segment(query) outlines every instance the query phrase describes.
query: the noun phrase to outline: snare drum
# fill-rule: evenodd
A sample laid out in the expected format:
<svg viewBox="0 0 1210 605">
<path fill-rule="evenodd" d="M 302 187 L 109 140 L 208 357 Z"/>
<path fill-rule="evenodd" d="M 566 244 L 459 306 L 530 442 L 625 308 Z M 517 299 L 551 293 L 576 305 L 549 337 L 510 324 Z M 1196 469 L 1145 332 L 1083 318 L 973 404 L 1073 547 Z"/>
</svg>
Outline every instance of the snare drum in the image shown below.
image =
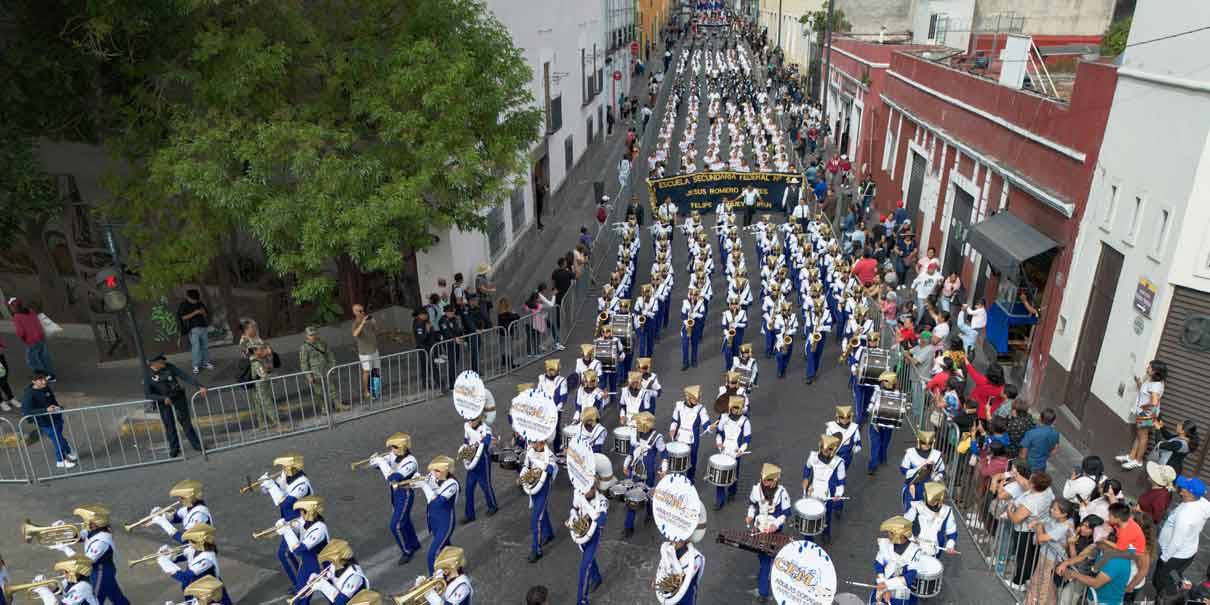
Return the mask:
<svg viewBox="0 0 1210 605">
<path fill-rule="evenodd" d="M 881 391 L 879 399 L 872 407 L 872 421 L 874 425 L 885 428 L 898 428 L 902 426 L 903 420 L 906 415 L 907 405 L 906 398 L 902 393 L 889 391 Z"/>
<path fill-rule="evenodd" d="M 913 565 L 916 571 L 916 578 L 910 589 L 912 594 L 918 598 L 925 599 L 934 597 L 940 594 L 944 567 L 942 563 L 935 557 L 921 554 L 917 558 Z"/>
<path fill-rule="evenodd" d="M 705 476 L 707 482 L 719 487 L 728 487 L 736 482 L 737 459 L 735 457 L 719 453 L 709 456 L 708 465 Z"/>
<path fill-rule="evenodd" d="M 795 502 L 793 515 L 790 521 L 791 528 L 795 530 L 801 535 L 811 537 L 821 534 L 826 527 L 826 505 L 821 501 L 814 498 L 802 498 Z"/>
<path fill-rule="evenodd" d="M 883 373 L 893 368 L 889 351 L 882 349 L 867 349 L 859 365 L 858 372 L 859 381 L 863 384 L 870 385 L 875 385 L 879 384 L 879 376 Z"/>
<path fill-rule="evenodd" d="M 641 483 L 635 483 L 625 494 L 625 503 L 627 507 L 632 510 L 637 510 L 643 508 L 649 500 L 648 485 Z"/>
<path fill-rule="evenodd" d="M 580 430 L 580 425 L 576 424 L 567 424 L 562 430 L 563 439 L 565 444 L 569 444 L 579 436 Z"/>
<path fill-rule="evenodd" d="M 630 453 L 632 441 L 635 435 L 635 427 L 623 426 L 615 428 L 612 432 L 612 451 L 617 454 L 625 456 Z"/>
<path fill-rule="evenodd" d="M 691 449 L 688 444 L 678 442 L 668 443 L 666 450 L 668 458 L 668 468 L 670 473 L 686 473 L 689 467 L 689 460 Z"/>
<path fill-rule="evenodd" d="M 627 478 L 612 485 L 608 491 L 608 496 L 619 501 L 625 501 L 626 493 L 636 484 Z"/>
</svg>

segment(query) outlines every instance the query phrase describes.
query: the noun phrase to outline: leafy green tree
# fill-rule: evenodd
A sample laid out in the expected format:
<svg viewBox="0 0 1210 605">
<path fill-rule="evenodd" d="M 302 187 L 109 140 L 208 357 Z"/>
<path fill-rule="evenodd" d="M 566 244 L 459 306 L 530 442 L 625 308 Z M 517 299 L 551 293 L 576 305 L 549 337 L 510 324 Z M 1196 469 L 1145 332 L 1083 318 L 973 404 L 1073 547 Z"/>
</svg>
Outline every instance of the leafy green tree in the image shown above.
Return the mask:
<svg viewBox="0 0 1210 605">
<path fill-rule="evenodd" d="M 149 292 L 165 289 L 213 268 L 233 230 L 244 229 L 262 244 L 270 267 L 281 276 L 292 276 L 297 300 L 323 300 L 333 289 L 332 267 L 337 259 L 347 259 L 363 271 L 400 272 L 406 252 L 433 245 L 433 234 L 447 228 L 483 229 L 482 211 L 501 202 L 538 135 L 542 116 L 529 91 L 531 72 L 506 31 L 479 0 L 318 0 L 306 3 L 235 0 L 145 0 L 143 19 L 129 12 L 129 3 L 111 0 L 87 18 L 81 45 L 112 64 L 130 84 L 113 106 L 117 150 L 139 168 L 114 180 L 117 201 L 105 211 L 126 220 L 125 232 L 135 244 L 132 258 Z"/>
<path fill-rule="evenodd" d="M 808 25 L 818 34 L 822 34 L 826 31 L 827 19 L 827 10 L 824 8 L 819 10 L 809 12 L 802 15 L 799 20 L 801 24 Z M 834 9 L 832 17 L 832 28 L 833 32 L 851 32 L 852 26 L 842 9 Z"/>
<path fill-rule="evenodd" d="M 1112 23 L 1105 33 L 1102 40 L 1100 51 L 1103 56 L 1113 57 L 1122 53 L 1125 49 L 1132 23 L 1132 18 L 1128 17 L 1116 21 Z"/>
</svg>

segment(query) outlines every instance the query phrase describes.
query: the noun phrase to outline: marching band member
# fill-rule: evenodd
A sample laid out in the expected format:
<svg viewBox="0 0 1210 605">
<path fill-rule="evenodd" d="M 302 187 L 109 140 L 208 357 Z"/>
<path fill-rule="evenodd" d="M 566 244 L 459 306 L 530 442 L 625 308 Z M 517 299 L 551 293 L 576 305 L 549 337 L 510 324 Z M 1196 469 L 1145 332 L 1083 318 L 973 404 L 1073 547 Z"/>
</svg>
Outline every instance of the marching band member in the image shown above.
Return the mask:
<svg viewBox="0 0 1210 605">
<path fill-rule="evenodd" d="M 716 487 L 715 510 L 721 510 L 726 500 L 733 499 L 737 493 L 739 482 L 741 461 L 742 457 L 750 453 L 751 437 L 751 424 L 749 418 L 744 414 L 745 398 L 740 396 L 731 396 L 728 400 L 728 413 L 724 415 L 716 422 L 716 447 L 720 453 L 734 457 L 736 461 L 735 480 L 729 487 Z"/>
<path fill-rule="evenodd" d="M 660 562 L 657 568 L 656 589 L 657 602 L 661 605 L 695 605 L 697 589 L 704 568 L 704 557 L 689 540 L 667 541 L 660 546 Z M 673 583 L 678 577 L 680 582 Z"/>
<path fill-rule="evenodd" d="M 821 437 L 818 451 L 810 452 L 803 471 L 803 489 L 805 497 L 812 497 L 825 503 L 826 507 L 826 516 L 824 536 L 829 539 L 833 512 L 844 496 L 846 475 L 843 460 L 835 454 L 840 444 L 840 438 L 826 434 Z"/>
<path fill-rule="evenodd" d="M 585 605 L 589 603 L 588 594 L 596 590 L 603 581 L 596 559 L 596 554 L 607 518 L 608 501 L 598 490 L 595 484 L 582 494 L 578 490 L 573 497 L 573 503 L 567 524 L 571 531 L 572 538 L 582 551 L 577 590 L 577 605 Z M 579 532 L 575 530 L 577 523 L 587 523 L 586 528 Z"/>
<path fill-rule="evenodd" d="M 530 528 L 532 537 L 531 552 L 528 559 L 531 564 L 543 557 L 542 546 L 554 540 L 554 532 L 550 519 L 548 504 L 549 492 L 557 473 L 557 466 L 554 454 L 547 446 L 546 441 L 533 441 L 527 449 L 524 465 L 519 479 L 523 490 L 529 496 L 530 516 Z"/>
<path fill-rule="evenodd" d="M 328 530 L 322 515 L 324 508 L 322 498 L 315 496 L 307 496 L 296 501 L 293 508 L 300 512 L 301 525 L 295 530 L 295 522 L 288 522 L 279 519 L 277 523 L 277 532 L 285 541 L 299 563 L 298 571 L 294 588 L 297 593 L 306 585 L 312 574 L 317 574 L 321 571 L 317 555 L 327 545 L 329 538 Z M 305 595 L 293 602 L 308 605 L 311 595 Z"/>
<path fill-rule="evenodd" d="M 201 577 L 211 576 L 221 579 L 218 569 L 217 552 L 214 535 L 216 530 L 207 524 L 200 523 L 182 533 L 181 542 L 187 545 L 182 554 L 175 557 L 170 556 L 172 550 L 167 546 L 161 546 L 156 561 L 161 570 L 179 583 L 183 591 Z M 230 597 L 224 589 L 219 599 L 222 605 L 231 605 Z M 183 570 L 176 565 L 179 560 L 187 563 Z"/>
<path fill-rule="evenodd" d="M 595 349 L 594 344 L 588 343 L 580 344 L 581 357 L 576 360 L 575 372 L 579 379 L 580 384 L 584 384 L 586 374 L 590 371 L 594 372 L 598 377 L 601 375 L 601 361 L 595 358 Z"/>
<path fill-rule="evenodd" d="M 652 371 L 652 360 L 650 357 L 638 358 L 638 367 L 641 374 L 641 380 L 642 388 L 653 392 L 656 398 L 662 394 L 662 386 L 656 373 Z"/>
<path fill-rule="evenodd" d="M 746 372 L 748 375 L 748 382 L 746 390 L 751 391 L 756 387 L 758 379 L 758 369 L 756 360 L 753 355 L 752 349 L 752 345 L 748 343 L 744 343 L 739 346 L 737 355 L 732 360 L 731 369 L 735 372 Z"/>
<path fill-rule="evenodd" d="M 261 491 L 270 497 L 273 502 L 278 508 L 280 519 L 286 522 L 293 521 L 300 516 L 293 506 L 299 499 L 313 495 L 314 491 L 310 482 L 304 472 L 304 456 L 298 453 L 288 453 L 273 459 L 273 465 L 282 468 L 280 472 L 271 478 L 265 473 L 258 480 Z M 292 585 L 297 584 L 298 562 L 284 538 L 279 542 L 278 555 L 279 561 Z"/>
<path fill-rule="evenodd" d="M 798 328 L 798 318 L 793 312 L 792 305 L 788 301 L 781 304 L 781 313 L 775 319 L 773 328 L 776 343 L 775 347 L 777 366 L 777 378 L 784 378 L 793 349 L 793 337 Z"/>
<path fill-rule="evenodd" d="M 48 586 L 41 586 L 36 588 L 32 591 L 38 595 L 44 605 L 99 605 L 100 603 L 88 578 L 93 574 L 93 561 L 88 557 L 81 555 L 75 555 L 54 564 L 53 571 L 63 574 L 58 599 Z M 39 575 L 34 578 L 35 583 L 45 580 L 43 576 Z"/>
<path fill-rule="evenodd" d="M 870 421 L 869 428 L 869 438 L 871 446 L 870 455 L 867 470 L 867 475 L 873 475 L 879 465 L 886 464 L 888 450 L 890 446 L 894 429 L 890 427 L 878 426 L 872 416 L 873 410 L 883 398 L 885 393 L 896 394 L 897 374 L 892 371 L 886 371 L 879 375 L 879 385 L 874 387 L 867 410 L 867 417 Z"/>
<path fill-rule="evenodd" d="M 902 516 L 895 516 L 883 522 L 878 529 L 887 535 L 877 541 L 878 552 L 874 564 L 874 570 L 877 575 L 877 584 L 870 601 L 892 605 L 914 605 L 916 600 L 909 590 L 915 580 L 916 572 L 912 566 L 920 552 L 916 544 L 910 541 L 912 534 L 912 522 Z"/>
<path fill-rule="evenodd" d="M 741 397 L 743 406 L 742 413 L 746 416 L 749 412 L 749 405 L 750 401 L 746 391 L 741 385 L 739 373 L 734 371 L 729 371 L 724 373 L 723 377 L 724 383 L 719 387 L 716 395 L 716 399 L 726 396 L 728 399 L 733 396 Z"/>
<path fill-rule="evenodd" d="M 829 421 L 825 427 L 825 433 L 829 435 L 839 435 L 840 443 L 835 454 L 844 461 L 846 473 L 851 465 L 853 456 L 862 450 L 862 444 L 860 426 L 853 422 L 854 414 L 854 406 L 835 406 L 836 416 L 835 421 Z"/>
<path fill-rule="evenodd" d="M 832 323 L 831 314 L 826 307 L 821 304 L 820 298 L 815 298 L 815 305 L 810 314 L 805 330 L 808 336 L 807 344 L 803 346 L 806 354 L 806 384 L 812 384 L 819 370 L 823 351 L 826 345 L 828 335 L 832 329 Z M 815 334 L 819 335 L 817 341 Z"/>
<path fill-rule="evenodd" d="M 935 433 L 931 431 L 922 431 L 917 433 L 917 446 L 906 450 L 900 466 L 900 472 L 904 475 L 903 504 L 905 511 L 910 507 L 911 502 L 922 500 L 924 496 L 924 483 L 931 481 L 942 481 L 944 476 L 945 466 L 940 451 L 934 448 Z"/>
<path fill-rule="evenodd" d="M 565 378 L 559 375 L 560 359 L 546 359 L 544 363 L 544 373 L 537 378 L 537 386 L 547 397 L 553 400 L 558 411 L 558 425 L 562 426 L 562 416 L 564 405 L 568 395 Z M 557 431 L 554 440 L 554 450 L 557 454 L 562 449 L 561 436 Z"/>
<path fill-rule="evenodd" d="M 182 542 L 181 533 L 199 524 L 214 525 L 208 508 L 203 499 L 203 484 L 199 481 L 187 479 L 179 482 L 169 491 L 170 497 L 177 498 L 180 504 L 176 510 L 170 512 L 164 511 L 162 515 L 158 506 L 150 510 L 154 516 L 151 521 L 162 529 L 165 533 L 178 542 Z M 173 525 L 173 521 L 178 521 L 182 524 L 179 530 Z"/>
<path fill-rule="evenodd" d="M 608 400 L 612 401 L 613 396 L 617 393 L 619 372 L 625 372 L 626 362 L 626 354 L 621 341 L 618 337 L 614 336 L 612 326 L 607 324 L 600 327 L 600 334 L 597 342 L 605 341 L 607 349 L 611 351 L 614 359 L 614 366 L 612 370 L 607 369 L 603 370 L 603 376 L 605 380 Z"/>
<path fill-rule="evenodd" d="M 638 372 L 631 372 L 628 377 L 627 388 L 623 389 L 619 399 L 620 403 L 619 424 L 623 426 L 629 425 L 633 427 L 634 417 L 643 412 L 655 413 L 655 393 L 646 389 L 642 385 L 642 374 Z"/>
<path fill-rule="evenodd" d="M 762 322 L 761 331 L 765 338 L 765 350 L 766 358 L 773 358 L 777 335 L 774 327 L 776 318 L 782 302 L 780 292 L 780 285 L 775 282 L 769 281 L 766 288 L 767 293 L 762 303 Z"/>
<path fill-rule="evenodd" d="M 632 319 L 634 331 L 634 337 L 638 342 L 637 353 L 640 357 L 646 357 L 652 355 L 654 340 L 655 317 L 657 313 L 658 303 L 654 294 L 654 287 L 650 284 L 643 284 L 640 289 L 640 298 L 636 300 L 634 307 L 635 312 Z"/>
<path fill-rule="evenodd" d="M 475 499 L 475 491 L 477 486 L 483 489 L 488 516 L 494 515 L 498 511 L 497 502 L 491 482 L 491 469 L 492 465 L 490 457 L 491 445 L 494 436 L 490 427 L 484 422 L 484 418 L 481 413 L 479 417 L 464 423 L 464 437 L 458 454 L 466 471 L 466 489 L 464 509 L 464 523 L 468 524 L 476 520 Z"/>
<path fill-rule="evenodd" d="M 698 448 L 702 434 L 709 431 L 711 425 L 709 416 L 705 409 L 700 405 L 700 385 L 695 385 L 684 388 L 684 400 L 676 402 L 669 430 L 669 439 L 691 446 L 689 464 L 685 474 L 691 483 L 695 483 L 696 466 L 698 455 Z"/>
<path fill-rule="evenodd" d="M 428 605 L 471 605 L 471 598 L 474 593 L 469 577 L 465 573 L 467 561 L 462 547 L 446 546 L 435 559 L 436 570 L 432 575 L 437 575 L 445 580 L 445 588 L 439 595 L 435 587 L 424 596 Z M 422 577 L 417 579 L 416 585 L 420 585 L 429 579 Z"/>
<path fill-rule="evenodd" d="M 379 469 L 390 490 L 392 505 L 392 513 L 389 525 L 389 530 L 401 552 L 398 564 L 405 565 L 421 547 L 411 519 L 411 510 L 415 500 L 415 491 L 409 487 L 395 486 L 399 482 L 414 479 L 418 470 L 417 460 L 410 451 L 411 439 L 409 434 L 398 432 L 387 438 L 386 443 L 390 451 L 383 456 L 377 456 L 371 459 L 370 463 Z"/>
<path fill-rule="evenodd" d="M 77 507 L 72 513 L 83 521 L 85 528 L 79 534 L 84 540 L 84 556 L 92 562 L 90 582 L 98 604 L 129 605 L 129 601 L 124 595 L 117 582 L 115 565 L 116 549 L 112 533 L 110 529 L 110 509 L 102 504 L 90 504 Z M 61 552 L 68 557 L 75 557 L 77 552 L 69 546 L 62 543 L 51 547 Z"/>
<path fill-rule="evenodd" d="M 583 413 L 579 419 L 577 434 L 578 439 L 588 444 L 594 453 L 603 453 L 604 448 L 607 436 L 607 431 L 599 422 L 600 414 L 596 407 L 588 407 Z"/>
<path fill-rule="evenodd" d="M 686 371 L 690 366 L 697 367 L 698 352 L 706 310 L 705 302 L 701 298 L 700 291 L 692 287 L 689 292 L 689 297 L 683 301 L 681 311 L 682 326 L 681 333 L 682 355 L 682 371 Z"/>
<path fill-rule="evenodd" d="M 675 281 L 671 269 L 670 261 L 661 271 L 662 280 L 657 295 L 660 302 L 659 309 L 660 318 L 657 324 L 656 339 L 662 338 L 662 330 L 667 329 L 670 315 L 669 311 L 671 294 Z"/>
<path fill-rule="evenodd" d="M 791 509 L 791 501 L 785 487 L 780 484 L 781 468 L 769 463 L 763 463 L 761 470 L 760 482 L 752 487 L 745 525 L 752 528 L 755 522 L 755 530 L 761 533 L 779 533 L 783 526 Z M 774 556 L 758 553 L 759 567 L 758 584 L 759 602 L 768 604 L 770 597 L 770 576 Z"/>
<path fill-rule="evenodd" d="M 750 283 L 746 275 L 745 269 L 741 266 L 738 274 L 729 285 L 728 292 L 728 300 L 734 297 L 738 299 L 740 305 L 746 313 L 753 300 Z"/>
<path fill-rule="evenodd" d="M 344 539 L 333 539 L 319 554 L 319 560 L 324 568 L 324 574 L 316 580 L 314 591 L 324 595 L 332 605 L 349 605 L 352 598 L 368 588 L 368 579 L 355 557 L 350 545 Z"/>
<path fill-rule="evenodd" d="M 581 378 L 580 388 L 576 392 L 576 397 L 574 413 L 572 418 L 573 422 L 579 422 L 581 415 L 585 409 L 592 408 L 599 412 L 604 409 L 604 394 L 598 386 L 599 382 L 598 373 L 594 370 L 588 370 Z"/>
<path fill-rule="evenodd" d="M 454 508 L 460 487 L 452 473 L 454 466 L 454 459 L 439 454 L 427 466 L 428 474 L 419 485 L 427 499 L 426 521 L 432 540 L 427 557 L 428 570 L 431 575 L 434 570 L 434 563 L 439 552 L 449 544 L 455 527 L 455 513 Z"/>
<path fill-rule="evenodd" d="M 732 298 L 728 300 L 729 308 L 723 312 L 721 322 L 723 348 L 722 352 L 724 359 L 724 370 L 730 369 L 732 358 L 738 355 L 739 344 L 743 342 L 744 331 L 747 325 L 747 313 L 740 306 L 739 298 Z"/>
<path fill-rule="evenodd" d="M 864 340 L 858 337 L 858 344 L 850 352 L 850 371 L 852 388 L 854 393 L 854 407 L 857 411 L 857 425 L 864 425 L 868 417 L 867 413 L 874 390 L 874 385 L 865 384 L 858 374 L 866 355 L 870 349 L 878 348 L 879 332 L 871 332 Z"/>
<path fill-rule="evenodd" d="M 598 299 L 598 313 L 606 313 L 611 316 L 616 310 L 617 299 L 614 295 L 614 286 L 611 284 L 605 284 L 602 288 L 602 294 Z"/>
<path fill-rule="evenodd" d="M 630 450 L 622 464 L 623 476 L 642 482 L 652 489 L 665 474 L 667 469 L 665 440 L 662 435 L 655 431 L 655 415 L 651 412 L 641 412 L 634 417 L 635 434 L 632 439 Z M 628 506 L 624 522 L 623 537 L 628 538 L 634 534 L 634 523 L 638 512 Z M 646 509 L 648 523 L 652 518 L 652 502 L 648 499 Z"/>
<path fill-rule="evenodd" d="M 942 483 L 930 482 L 924 485 L 925 496 L 923 501 L 913 501 L 903 516 L 913 523 L 914 540 L 924 554 L 935 557 L 943 550 L 947 554 L 952 555 L 956 554 L 957 526 L 951 507 L 944 503 L 946 488 Z"/>
</svg>

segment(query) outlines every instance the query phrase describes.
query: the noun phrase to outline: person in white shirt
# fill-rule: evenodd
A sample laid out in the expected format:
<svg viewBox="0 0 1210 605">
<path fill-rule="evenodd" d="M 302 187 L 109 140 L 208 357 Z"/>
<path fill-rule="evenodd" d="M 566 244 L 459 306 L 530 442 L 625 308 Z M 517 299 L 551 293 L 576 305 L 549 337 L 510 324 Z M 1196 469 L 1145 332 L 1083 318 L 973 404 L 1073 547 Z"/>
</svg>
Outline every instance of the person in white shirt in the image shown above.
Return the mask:
<svg viewBox="0 0 1210 605">
<path fill-rule="evenodd" d="M 1210 501 L 1205 500 L 1206 486 L 1202 479 L 1179 476 L 1175 482 L 1181 502 L 1169 513 L 1160 530 L 1158 539 L 1159 553 L 1159 560 L 1153 576 L 1153 583 L 1160 596 L 1176 588 L 1172 581 L 1173 574 L 1180 575 L 1190 564 L 1198 552 L 1200 535 L 1210 515 Z"/>
<path fill-rule="evenodd" d="M 932 294 L 942 279 L 940 272 L 938 263 L 934 262 L 928 265 L 926 271 L 918 274 L 911 284 L 916 294 L 918 314 L 916 320 L 919 322 L 927 311 L 926 301 Z"/>
<path fill-rule="evenodd" d="M 759 198 L 759 193 L 753 185 L 749 184 L 741 193 L 745 211 L 744 226 L 746 227 L 751 225 L 757 202 Z"/>
</svg>

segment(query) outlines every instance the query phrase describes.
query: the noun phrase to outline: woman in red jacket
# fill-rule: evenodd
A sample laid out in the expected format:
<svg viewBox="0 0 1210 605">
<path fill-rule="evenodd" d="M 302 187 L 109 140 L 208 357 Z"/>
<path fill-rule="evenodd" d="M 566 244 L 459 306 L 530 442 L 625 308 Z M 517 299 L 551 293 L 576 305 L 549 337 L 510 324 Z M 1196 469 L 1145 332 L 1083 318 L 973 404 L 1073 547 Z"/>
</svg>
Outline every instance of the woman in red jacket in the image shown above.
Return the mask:
<svg viewBox="0 0 1210 605">
<path fill-rule="evenodd" d="M 968 397 L 978 402 L 978 417 L 986 422 L 1004 400 L 1004 378 L 1001 366 L 993 363 L 988 369 L 987 375 L 980 374 L 968 361 L 965 365 L 967 373 L 975 382 L 975 387 Z"/>
</svg>

